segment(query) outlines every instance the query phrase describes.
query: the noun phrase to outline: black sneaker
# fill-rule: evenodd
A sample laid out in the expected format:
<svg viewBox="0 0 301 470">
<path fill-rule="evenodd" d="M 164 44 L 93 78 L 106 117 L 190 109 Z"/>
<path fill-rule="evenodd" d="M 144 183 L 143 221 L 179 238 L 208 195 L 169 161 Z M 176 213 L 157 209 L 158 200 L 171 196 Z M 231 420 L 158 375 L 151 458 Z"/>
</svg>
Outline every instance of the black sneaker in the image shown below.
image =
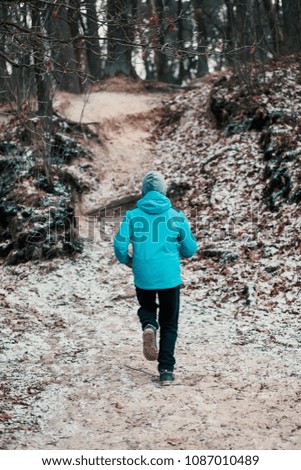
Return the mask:
<svg viewBox="0 0 301 470">
<path fill-rule="evenodd" d="M 161 370 L 160 373 L 160 382 L 162 386 L 167 386 L 172 384 L 172 383 L 175 379 L 175 377 L 172 371 L 166 370 Z"/>
<path fill-rule="evenodd" d="M 158 353 L 156 341 L 156 331 L 157 331 L 156 327 L 150 324 L 148 324 L 143 330 L 143 353 L 146 359 L 150 361 L 155 361 L 158 357 Z"/>
</svg>

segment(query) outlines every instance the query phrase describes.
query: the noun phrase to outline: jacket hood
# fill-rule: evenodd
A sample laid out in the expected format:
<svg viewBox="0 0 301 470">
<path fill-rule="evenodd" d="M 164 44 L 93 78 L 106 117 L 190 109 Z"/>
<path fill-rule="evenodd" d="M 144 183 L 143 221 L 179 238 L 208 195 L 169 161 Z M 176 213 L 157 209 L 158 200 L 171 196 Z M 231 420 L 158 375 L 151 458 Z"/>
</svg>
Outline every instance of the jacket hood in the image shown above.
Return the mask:
<svg viewBox="0 0 301 470">
<path fill-rule="evenodd" d="M 167 210 L 171 207 L 171 203 L 169 199 L 164 195 L 157 191 L 150 191 L 141 199 L 137 203 L 137 207 L 141 210 L 147 213 L 152 214 L 158 214 L 163 212 Z"/>
</svg>

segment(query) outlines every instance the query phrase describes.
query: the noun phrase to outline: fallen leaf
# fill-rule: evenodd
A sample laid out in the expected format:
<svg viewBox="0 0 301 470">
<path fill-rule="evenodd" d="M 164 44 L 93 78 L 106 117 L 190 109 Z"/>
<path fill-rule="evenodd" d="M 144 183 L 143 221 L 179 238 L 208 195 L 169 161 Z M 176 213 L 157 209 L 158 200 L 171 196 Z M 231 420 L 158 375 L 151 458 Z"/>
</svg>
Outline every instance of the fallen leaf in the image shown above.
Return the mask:
<svg viewBox="0 0 301 470">
<path fill-rule="evenodd" d="M 0 421 L 6 421 L 12 419 L 12 417 L 9 413 L 3 412 L 5 413 L 1 413 L 0 416 Z"/>
<path fill-rule="evenodd" d="M 181 444 L 183 439 L 179 438 L 173 437 L 175 438 L 169 438 L 167 439 L 167 443 L 173 446 L 177 446 Z"/>
</svg>

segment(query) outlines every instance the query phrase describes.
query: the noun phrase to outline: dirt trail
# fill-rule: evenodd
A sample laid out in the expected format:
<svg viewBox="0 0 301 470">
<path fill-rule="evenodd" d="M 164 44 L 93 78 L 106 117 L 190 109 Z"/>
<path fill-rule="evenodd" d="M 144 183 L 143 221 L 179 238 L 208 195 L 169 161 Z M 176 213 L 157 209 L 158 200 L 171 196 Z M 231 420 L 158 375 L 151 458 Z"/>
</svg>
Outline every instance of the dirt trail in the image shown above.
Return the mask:
<svg viewBox="0 0 301 470">
<path fill-rule="evenodd" d="M 298 347 L 290 346 L 279 334 L 267 350 L 260 341 L 252 342 L 252 330 L 261 327 L 264 341 L 280 324 L 268 325 L 269 317 L 244 316 L 232 321 L 235 307 L 215 308 L 205 284 L 189 291 L 185 286 L 193 281 L 194 272 L 183 266 L 182 304 L 177 352 L 176 382 L 172 387 L 161 388 L 157 378 L 156 365 L 148 362 L 142 357 L 140 328 L 136 313 L 137 306 L 130 271 L 115 262 L 112 251 L 112 242 L 95 239 L 86 242 L 84 253 L 76 260 L 59 260 L 2 268 L 0 298 L 7 314 L 0 319 L 3 340 L 1 352 L 3 375 L 0 392 L 3 403 L 0 415 L 4 430 L 1 447 L 7 449 L 300 449 L 301 435 L 301 394 L 296 376 L 300 376 L 300 353 Z M 102 121 L 101 133 L 107 138 L 103 160 L 97 164 L 106 182 L 94 196 L 94 200 L 85 201 L 85 208 L 95 203 L 97 197 L 107 197 L 134 172 L 142 173 L 152 165 L 151 145 L 147 140 L 153 108 L 157 107 L 162 97 L 91 94 L 91 109 L 87 103 L 84 115 L 85 122 Z M 81 110 L 80 99 L 72 97 L 68 111 L 70 118 L 77 119 Z M 149 114 L 140 127 L 137 111 Z"/>
<path fill-rule="evenodd" d="M 92 164 L 94 173 L 98 174 L 100 183 L 95 188 L 82 202 L 82 213 L 86 212 L 90 207 L 94 207 L 96 203 L 106 199 L 116 192 L 125 184 L 130 186 L 128 190 L 135 189 L 134 186 L 143 174 L 152 167 L 154 158 L 152 151 L 151 134 L 160 116 L 164 95 L 160 94 L 133 93 L 116 91 L 105 91 L 101 92 L 93 92 L 87 95 L 76 95 L 60 94 L 56 104 L 59 110 L 71 120 L 77 122 L 90 123 L 92 129 L 98 133 L 101 144 L 93 142 L 87 142 L 88 147 L 94 155 Z"/>
</svg>

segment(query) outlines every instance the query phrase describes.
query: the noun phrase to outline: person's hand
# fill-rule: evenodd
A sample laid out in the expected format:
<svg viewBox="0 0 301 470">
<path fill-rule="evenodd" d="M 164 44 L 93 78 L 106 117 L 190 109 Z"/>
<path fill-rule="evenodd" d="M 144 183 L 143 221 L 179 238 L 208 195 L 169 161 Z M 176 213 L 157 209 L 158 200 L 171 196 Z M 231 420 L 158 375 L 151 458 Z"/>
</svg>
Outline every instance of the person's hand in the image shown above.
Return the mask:
<svg viewBox="0 0 301 470">
<path fill-rule="evenodd" d="M 128 263 L 125 265 L 131 269 L 132 267 L 132 258 L 130 255 Z"/>
</svg>

